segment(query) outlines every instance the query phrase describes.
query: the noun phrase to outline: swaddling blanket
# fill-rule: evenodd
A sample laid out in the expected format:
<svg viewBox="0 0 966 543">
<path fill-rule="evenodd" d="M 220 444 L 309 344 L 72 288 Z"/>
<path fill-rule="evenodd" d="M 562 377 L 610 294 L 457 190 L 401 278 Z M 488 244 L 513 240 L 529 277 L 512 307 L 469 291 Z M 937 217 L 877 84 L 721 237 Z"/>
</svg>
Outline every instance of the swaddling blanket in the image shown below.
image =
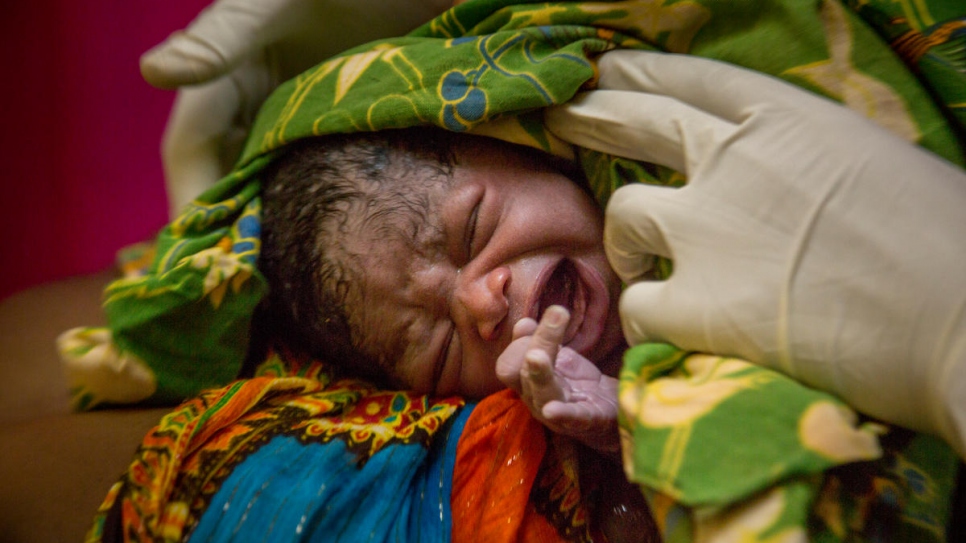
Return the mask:
<svg viewBox="0 0 966 543">
<path fill-rule="evenodd" d="M 293 541 L 410 541 L 419 543 L 457 541 L 590 541 L 594 533 L 590 513 L 599 484 L 578 477 L 578 459 L 571 444 L 550 437 L 509 390 L 467 406 L 460 398 L 431 398 L 406 392 L 378 390 L 362 381 L 330 378 L 324 364 L 279 352 L 270 354 L 255 377 L 203 393 L 177 408 L 146 436 L 124 477 L 109 491 L 87 541 Z"/>
<path fill-rule="evenodd" d="M 270 353 L 252 378 L 205 392 L 178 407 L 147 434 L 128 469 L 107 495 L 88 537 L 89 542 L 140 541 L 231 541 L 235 542 L 372 541 L 607 541 L 601 524 L 611 521 L 634 541 L 647 541 L 646 510 L 624 508 L 625 501 L 611 499 L 619 486 L 600 476 L 600 465 L 613 461 L 580 453 L 573 442 L 545 431 L 513 393 L 505 390 L 472 405 L 456 397 L 435 398 L 399 391 L 384 391 L 358 380 L 331 378 L 331 368 L 282 349 Z M 652 522 L 661 528 L 663 541 L 877 541 L 941 542 L 956 461 L 936 440 L 892 431 L 879 442 L 869 425 L 853 428 L 852 413 L 835 399 L 807 389 L 775 373 L 740 361 L 683 353 L 670 346 L 654 345 L 631 351 L 622 377 L 621 400 L 624 407 L 625 468 L 649 498 Z"/>
<path fill-rule="evenodd" d="M 532 3 L 474 0 L 458 6 L 407 36 L 368 44 L 328 60 L 279 88 L 264 105 L 236 170 L 187 208 L 158 237 L 155 258 L 146 274 L 114 282 L 104 293 L 109 328 L 71 331 L 61 340 L 79 409 L 116 402 L 175 402 L 235 379 L 247 352 L 252 313 L 267 290 L 257 268 L 259 245 L 259 173 L 289 142 L 315 135 L 431 124 L 448 130 L 489 135 L 576 159 L 584 170 L 602 206 L 615 188 L 630 181 L 680 185 L 687 181 L 676 172 L 564 145 L 542 128 L 541 110 L 595 86 L 595 57 L 617 47 L 663 50 L 724 60 L 773 75 L 845 103 L 888 128 L 958 164 L 964 164 L 960 140 L 966 101 L 962 53 L 955 47 L 964 41 L 963 7 L 953 2 L 917 3 L 915 7 L 873 2 L 726 2 L 714 0 Z M 621 403 L 629 475 L 647 488 L 655 514 L 670 540 L 704 539 L 709 525 L 724 526 L 724 504 L 749 500 L 765 504 L 770 522 L 759 523 L 755 533 L 801 538 L 802 530 L 786 532 L 775 526 L 807 526 L 810 505 L 826 507 L 829 519 L 842 519 L 841 502 L 822 474 L 834 466 L 880 456 L 879 449 L 858 447 L 783 471 L 783 462 L 759 463 L 754 485 L 740 486 L 744 473 L 734 474 L 715 498 L 678 476 L 701 473 L 690 453 L 727 444 L 727 433 L 707 433 L 721 421 L 704 424 L 696 416 L 665 426 L 641 423 L 641 408 L 661 378 L 688 380 L 710 362 L 660 346 L 643 346 L 645 364 L 628 361 L 622 378 Z M 922 489 L 926 511 L 943 511 L 955 459 L 942 447 L 912 436 L 891 447 L 877 464 L 892 462 L 901 512 L 915 489 Z M 749 414 L 792 403 L 799 406 L 783 420 L 793 436 L 771 456 L 782 457 L 808 448 L 796 427 L 813 405 L 832 403 L 835 413 L 849 412 L 843 404 L 789 385 L 782 394 L 764 394 L 754 411 L 746 407 L 730 411 L 727 428 L 741 427 Z M 725 381 L 754 372 L 756 384 L 788 381 L 755 367 L 735 370 L 731 361 L 706 375 Z M 753 434 L 759 441 L 739 442 L 741 450 L 762 452 L 776 439 L 777 423 Z M 916 521 L 926 532 L 939 538 L 944 517 Z M 878 433 L 874 426 L 855 428 L 846 413 L 843 435 Z M 830 530 L 832 540 L 851 536 L 852 525 Z M 730 404 L 723 400 L 710 413 L 724 418 Z M 651 457 L 631 454 L 656 449 L 677 453 Z M 767 455 L 754 453 L 741 463 L 751 465 Z M 780 501 L 765 492 L 783 487 Z M 884 495 L 871 478 L 872 496 Z M 656 373 L 646 369 L 652 363 L 663 369 Z M 816 501 L 817 491 L 832 498 Z"/>
</svg>

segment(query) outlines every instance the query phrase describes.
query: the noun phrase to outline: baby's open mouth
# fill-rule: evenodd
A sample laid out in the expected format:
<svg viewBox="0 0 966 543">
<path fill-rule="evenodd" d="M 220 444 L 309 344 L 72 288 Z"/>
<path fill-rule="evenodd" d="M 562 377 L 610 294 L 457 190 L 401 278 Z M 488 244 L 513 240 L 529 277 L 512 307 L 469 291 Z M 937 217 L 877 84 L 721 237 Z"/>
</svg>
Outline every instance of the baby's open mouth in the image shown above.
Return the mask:
<svg viewBox="0 0 966 543">
<path fill-rule="evenodd" d="M 565 258 L 560 261 L 547 280 L 544 286 L 537 305 L 537 313 L 535 318 L 539 320 L 550 305 L 559 305 L 565 307 L 571 314 L 571 319 L 566 331 L 564 340 L 565 344 L 574 338 L 583 320 L 586 304 L 581 286 L 579 273 L 575 265 L 570 260 Z"/>
<path fill-rule="evenodd" d="M 560 305 L 572 311 L 574 294 L 578 279 L 576 268 L 567 259 L 563 259 L 554 270 L 545 285 L 538 304 L 537 318 L 543 315 L 546 309 L 552 305 Z"/>
</svg>

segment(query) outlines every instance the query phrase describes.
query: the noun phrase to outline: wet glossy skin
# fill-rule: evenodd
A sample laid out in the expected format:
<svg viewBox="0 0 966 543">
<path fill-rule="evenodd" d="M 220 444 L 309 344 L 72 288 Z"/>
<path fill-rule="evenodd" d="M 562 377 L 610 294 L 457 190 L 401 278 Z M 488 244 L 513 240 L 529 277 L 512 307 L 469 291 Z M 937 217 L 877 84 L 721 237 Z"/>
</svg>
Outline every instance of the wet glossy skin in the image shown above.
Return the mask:
<svg viewBox="0 0 966 543">
<path fill-rule="evenodd" d="M 367 350 L 381 354 L 398 353 L 390 371 L 395 384 L 419 391 L 480 397 L 504 388 L 495 375 L 495 360 L 510 342 L 513 325 L 523 317 L 537 318 L 542 309 L 555 302 L 568 307 L 573 316 L 565 334 L 565 344 L 595 362 L 607 359 L 622 343 L 617 307 L 620 282 L 608 265 L 602 246 L 602 211 L 575 183 L 544 162 L 500 142 L 473 137 L 475 143 L 458 145 L 454 182 L 434 184 L 429 190 L 429 224 L 412 233 L 413 239 L 405 241 L 402 234 L 385 236 L 384 232 L 405 232 L 407 227 L 391 214 L 354 221 L 345 246 L 356 255 L 355 265 L 364 271 L 362 284 L 351 290 L 347 307 Z"/>
</svg>

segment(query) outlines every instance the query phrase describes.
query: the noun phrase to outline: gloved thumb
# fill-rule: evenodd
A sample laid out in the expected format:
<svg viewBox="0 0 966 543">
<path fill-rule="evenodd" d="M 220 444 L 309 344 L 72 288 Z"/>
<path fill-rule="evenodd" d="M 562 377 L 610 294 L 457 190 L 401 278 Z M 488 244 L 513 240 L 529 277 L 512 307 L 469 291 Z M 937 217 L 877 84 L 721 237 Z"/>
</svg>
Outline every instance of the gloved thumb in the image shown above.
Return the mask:
<svg viewBox="0 0 966 543">
<path fill-rule="evenodd" d="M 627 287 L 621 295 L 619 310 L 624 337 L 630 345 L 652 342 L 666 342 L 693 350 L 717 353 L 727 356 L 754 357 L 760 361 L 765 348 L 755 338 L 768 335 L 774 324 L 768 321 L 753 323 L 750 327 L 752 333 L 734 325 L 735 319 L 743 317 L 741 308 L 719 311 L 702 298 L 702 292 L 696 292 L 691 280 L 681 274 L 662 281 L 642 281 Z M 756 288 L 752 283 L 737 286 L 748 290 Z"/>
<path fill-rule="evenodd" d="M 620 304 L 621 325 L 626 340 L 631 346 L 649 342 L 673 342 L 679 331 L 688 328 L 688 321 L 680 316 L 685 308 L 681 300 L 675 300 L 673 278 L 663 281 L 642 281 L 628 286 L 621 295 Z"/>
<path fill-rule="evenodd" d="M 673 252 L 666 235 L 667 227 L 662 217 L 666 215 L 663 211 L 676 206 L 675 197 L 680 189 L 644 184 L 632 184 L 620 188 L 611 196 L 606 210 L 604 234 L 604 246 L 609 263 L 622 281 L 629 284 L 647 278 L 654 267 L 656 256 L 673 259 Z"/>
<path fill-rule="evenodd" d="M 163 42 L 143 54 L 140 60 L 141 73 L 145 80 L 155 87 L 167 89 L 209 81 L 230 71 L 243 59 L 248 57 L 252 51 L 267 44 L 280 29 L 282 17 L 289 17 L 293 0 L 263 0 L 256 2 L 241 0 L 219 0 L 200 13 L 186 29 L 174 33 Z"/>
</svg>

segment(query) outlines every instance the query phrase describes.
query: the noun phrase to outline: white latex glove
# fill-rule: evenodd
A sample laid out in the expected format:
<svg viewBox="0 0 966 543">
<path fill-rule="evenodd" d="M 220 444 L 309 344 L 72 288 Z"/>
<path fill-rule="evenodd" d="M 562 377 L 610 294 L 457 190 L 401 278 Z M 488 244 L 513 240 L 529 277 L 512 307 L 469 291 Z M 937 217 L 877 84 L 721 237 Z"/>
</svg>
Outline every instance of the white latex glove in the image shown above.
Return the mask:
<svg viewBox="0 0 966 543">
<path fill-rule="evenodd" d="M 403 35 L 452 6 L 452 0 L 218 0 L 206 9 L 183 31 L 177 32 L 141 57 L 141 73 L 148 82 L 160 88 L 181 88 L 165 133 L 162 153 L 172 215 L 227 173 L 237 157 L 254 116 L 264 100 L 277 85 L 341 51 L 377 39 Z"/>
<path fill-rule="evenodd" d="M 860 411 L 892 423 L 941 436 L 966 459 L 966 173 L 954 165 L 895 136 L 844 107 L 767 76 L 701 58 L 631 51 L 605 53 L 600 63 L 600 89 L 547 114 L 548 127 L 559 136 L 581 146 L 675 168 L 688 176 L 689 184 L 681 189 L 639 185 L 619 189 L 606 209 L 605 247 L 612 266 L 629 286 L 621 299 L 622 324 L 630 344 L 664 340 L 685 349 L 740 357 L 777 369 L 811 386 L 837 394 Z M 645 281 L 654 254 L 674 259 L 674 274 L 666 281 Z"/>
</svg>

